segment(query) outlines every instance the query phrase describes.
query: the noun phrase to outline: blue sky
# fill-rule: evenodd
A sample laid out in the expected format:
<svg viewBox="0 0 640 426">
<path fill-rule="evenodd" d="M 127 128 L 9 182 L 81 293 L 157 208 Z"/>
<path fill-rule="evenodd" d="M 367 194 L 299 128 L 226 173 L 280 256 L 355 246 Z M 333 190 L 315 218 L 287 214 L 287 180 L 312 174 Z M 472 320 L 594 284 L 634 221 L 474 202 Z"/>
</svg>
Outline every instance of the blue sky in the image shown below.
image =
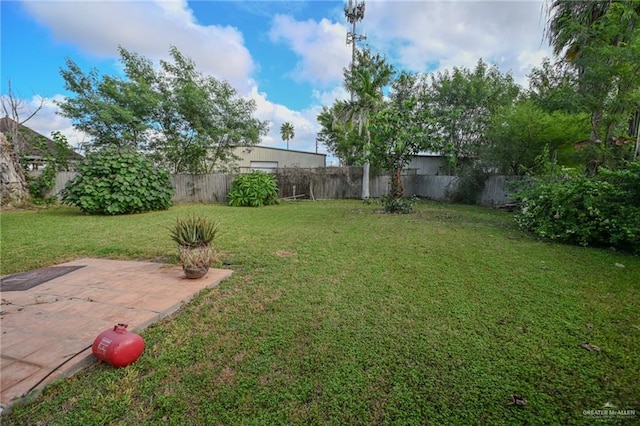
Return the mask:
<svg viewBox="0 0 640 426">
<path fill-rule="evenodd" d="M 68 56 L 86 71 L 94 67 L 102 74 L 119 75 L 117 45 L 157 61 L 168 56 L 169 45 L 176 45 L 182 53 L 192 58 L 202 72 L 227 80 L 244 96 L 256 100 L 258 118 L 271 122 L 271 130 L 261 143 L 266 146 L 286 147 L 279 137 L 280 124 L 287 121 L 294 125 L 296 136 L 290 143 L 291 149 L 315 151 L 316 117 L 322 106 L 347 96 L 341 85 L 342 69 L 349 64 L 350 48 L 345 42 L 348 25 L 344 17 L 342 1 L 172 1 L 168 0 L 110 1 L 101 0 L 63 1 L 58 0 L 0 1 L 1 24 L 1 88 L 5 95 L 9 79 L 15 92 L 24 102 L 23 116 L 43 98 L 46 107 L 27 125 L 48 136 L 54 130 L 62 131 L 74 145 L 88 138 L 73 129 L 69 120 L 57 115 L 53 101 L 67 96 L 59 71 Z M 545 17 L 542 0 L 480 1 L 419 1 L 367 0 L 364 20 L 358 28 L 368 37 L 366 43 L 374 50 L 382 53 L 399 69 L 417 72 L 435 72 L 457 66 L 473 67 L 479 58 L 497 65 L 504 72 L 510 71 L 519 83 L 526 84 L 526 73 L 550 53 L 542 32 Z"/>
</svg>

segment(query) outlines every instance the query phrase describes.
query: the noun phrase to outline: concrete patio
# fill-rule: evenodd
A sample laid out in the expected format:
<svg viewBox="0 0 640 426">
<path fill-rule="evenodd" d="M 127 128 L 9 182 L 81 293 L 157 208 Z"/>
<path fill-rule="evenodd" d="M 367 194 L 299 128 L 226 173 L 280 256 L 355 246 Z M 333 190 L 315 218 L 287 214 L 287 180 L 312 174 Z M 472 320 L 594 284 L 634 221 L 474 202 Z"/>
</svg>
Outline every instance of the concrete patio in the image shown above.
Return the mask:
<svg viewBox="0 0 640 426">
<path fill-rule="evenodd" d="M 129 331 L 139 332 L 151 324 L 176 311 L 203 289 L 214 286 L 233 272 L 225 269 L 211 269 L 204 277 L 194 280 L 186 279 L 180 266 L 146 262 L 107 260 L 85 258 L 55 266 L 80 268 L 26 290 L 2 291 L 0 352 L 1 356 L 1 375 L 0 406 L 2 410 L 28 396 L 36 395 L 48 384 L 57 379 L 67 377 L 97 361 L 90 349 L 97 335 L 118 323 L 127 323 Z M 31 275 L 25 275 L 26 281 Z"/>
</svg>

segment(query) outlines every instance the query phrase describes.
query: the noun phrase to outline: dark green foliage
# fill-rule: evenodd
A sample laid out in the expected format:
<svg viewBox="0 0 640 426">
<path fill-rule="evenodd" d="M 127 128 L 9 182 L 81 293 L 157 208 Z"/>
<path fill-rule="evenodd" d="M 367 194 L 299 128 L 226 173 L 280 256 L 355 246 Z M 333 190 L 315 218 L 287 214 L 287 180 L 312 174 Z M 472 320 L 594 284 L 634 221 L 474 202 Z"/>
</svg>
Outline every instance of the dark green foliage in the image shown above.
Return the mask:
<svg viewBox="0 0 640 426">
<path fill-rule="evenodd" d="M 562 55 L 566 64 L 576 72 L 576 99 L 579 109 L 590 114 L 591 129 L 590 142 L 599 145 L 586 168 L 593 175 L 599 166 L 610 166 L 630 157 L 630 150 L 610 150 L 606 147 L 617 137 L 636 133 L 629 123 L 630 116 L 637 112 L 640 99 L 640 68 L 637 61 L 640 56 L 640 3 L 636 1 L 608 1 L 602 0 L 583 2 L 564 0 L 551 0 L 548 9 L 547 36 L 557 55 Z"/>
<path fill-rule="evenodd" d="M 318 135 L 320 141 L 345 164 L 352 165 L 364 165 L 369 164 L 371 139 L 370 122 L 373 116 L 383 105 L 384 94 L 383 90 L 393 79 L 395 68 L 382 56 L 378 53 L 373 53 L 369 48 L 355 51 L 354 63 L 343 70 L 345 88 L 354 95 L 350 101 L 336 101 L 330 108 L 326 108 L 317 116 L 321 129 Z M 366 186 L 363 181 L 363 199 L 368 197 Z"/>
<path fill-rule="evenodd" d="M 53 148 L 53 152 L 49 147 L 46 139 L 42 137 L 34 138 L 31 142 L 33 146 L 40 154 L 46 163 L 46 165 L 40 174 L 36 175 L 30 174 L 25 175 L 30 194 L 35 204 L 52 204 L 56 201 L 55 196 L 49 197 L 46 194 L 55 186 L 56 172 L 69 169 L 69 156 L 73 152 L 65 136 L 58 131 L 52 132 Z M 26 167 L 26 158 L 23 158 L 23 167 Z"/>
<path fill-rule="evenodd" d="M 208 245 L 213 241 L 218 231 L 218 227 L 216 223 L 207 217 L 193 214 L 185 218 L 177 217 L 175 225 L 170 230 L 170 235 L 173 241 L 182 247 L 198 247 Z"/>
<path fill-rule="evenodd" d="M 278 191 L 277 182 L 274 175 L 261 171 L 254 171 L 250 173 L 241 175 L 233 181 L 231 190 L 227 196 L 229 205 L 238 207 L 243 206 L 254 207 L 258 207 L 277 204 L 277 197 Z"/>
<path fill-rule="evenodd" d="M 267 123 L 253 118 L 256 108 L 255 101 L 240 97 L 235 89 L 229 83 L 201 73 L 194 62 L 173 46 L 170 50 L 171 61 L 160 60 L 160 70 L 155 69 L 151 60 L 122 47 L 118 48 L 125 77 L 101 76 L 96 68 L 86 74 L 72 59 L 67 59 L 66 68 L 61 70 L 66 89 L 73 95 L 58 103 L 60 113 L 71 120 L 75 128 L 91 136 L 90 146 L 97 147 L 112 145 L 140 149 L 153 155 L 155 160 L 175 173 L 210 173 L 235 159 L 233 149 L 237 146 L 256 145 L 267 131 Z"/>
<path fill-rule="evenodd" d="M 55 197 L 47 197 L 47 192 L 55 186 L 56 170 L 55 166 L 47 165 L 39 175 L 26 174 L 25 176 L 29 192 L 32 197 L 34 204 L 53 204 L 55 201 Z"/>
<path fill-rule="evenodd" d="M 98 147 L 113 145 L 134 148 L 144 147 L 155 132 L 147 131 L 155 126 L 153 122 L 160 99 L 153 88 L 156 77 L 152 61 L 119 46 L 120 60 L 127 78 L 99 75 L 98 69 L 93 69 L 87 74 L 70 58 L 66 58 L 66 68 L 60 70 L 67 91 L 73 94 L 57 104 L 60 108 L 60 114 L 72 121 L 74 128 L 82 131 L 91 137 L 91 146 Z"/>
<path fill-rule="evenodd" d="M 173 190 L 169 174 L 166 170 L 157 167 L 143 155 L 127 149 L 120 149 L 113 147 L 108 147 L 89 154 L 79 167 L 77 176 L 67 184 L 62 193 L 62 202 L 79 208 L 85 213 L 111 215 L 138 213 L 150 211 L 168 209 L 172 204 Z"/>
<path fill-rule="evenodd" d="M 373 163 L 391 172 L 391 181 L 390 196 L 400 199 L 404 196 L 401 175 L 403 170 L 421 150 L 437 150 L 441 142 L 439 136 L 435 133 L 436 124 L 430 115 L 430 111 L 420 103 L 419 96 L 426 90 L 424 80 L 413 74 L 402 72 L 393 82 L 389 101 L 384 103 L 380 110 L 373 114 L 371 121 L 371 137 L 370 154 Z"/>
<path fill-rule="evenodd" d="M 511 107 L 521 90 L 510 74 L 502 74 L 496 65 L 489 65 L 480 59 L 473 70 L 463 67 L 436 73 L 431 75 L 431 82 L 426 97 L 431 116 L 437 123 L 438 132 L 444 140 L 443 150 L 451 155 L 455 166 L 459 167 L 464 165 L 472 158 L 476 157 L 478 150 L 488 144 L 487 130 L 493 115 L 502 109 Z"/>
<path fill-rule="evenodd" d="M 624 170 L 611 171 L 601 169 L 599 174 L 593 177 L 578 176 L 548 183 L 538 180 L 534 186 L 517 194 L 522 201 L 522 210 L 516 217 L 516 221 L 522 228 L 532 232 L 541 237 L 572 244 L 610 247 L 640 253 L 640 163 L 630 163 Z"/>
<path fill-rule="evenodd" d="M 451 201 L 453 202 L 472 205 L 478 204 L 478 199 L 484 188 L 488 174 L 481 170 L 480 168 L 471 166 L 466 166 L 459 172 L 456 186 L 448 195 Z"/>
<path fill-rule="evenodd" d="M 408 214 L 413 213 L 416 204 L 418 200 L 418 197 L 404 198 L 396 198 L 387 194 L 386 196 L 381 197 L 381 200 L 383 207 L 385 213 L 400 214 Z"/>
<path fill-rule="evenodd" d="M 514 175 L 522 175 L 531 173 L 534 169 L 536 158 L 543 153 L 545 147 L 556 154 L 559 165 L 576 166 L 584 163 L 584 155 L 574 148 L 574 143 L 588 139 L 589 135 L 589 118 L 587 114 L 571 114 L 561 111 L 548 112 L 537 106 L 533 100 L 525 100 L 509 108 L 503 110 L 493 116 L 487 132 L 490 142 L 481 152 L 483 156 L 483 162 L 501 174 Z"/>
</svg>

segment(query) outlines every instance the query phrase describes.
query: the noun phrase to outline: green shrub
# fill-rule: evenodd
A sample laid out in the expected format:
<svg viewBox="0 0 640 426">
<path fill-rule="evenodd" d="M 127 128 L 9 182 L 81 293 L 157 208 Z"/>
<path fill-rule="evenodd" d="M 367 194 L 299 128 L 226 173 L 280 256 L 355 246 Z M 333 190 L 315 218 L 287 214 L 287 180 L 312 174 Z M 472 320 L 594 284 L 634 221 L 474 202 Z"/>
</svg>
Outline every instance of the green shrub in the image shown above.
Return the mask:
<svg viewBox="0 0 640 426">
<path fill-rule="evenodd" d="M 258 207 L 275 204 L 278 202 L 277 198 L 278 190 L 276 178 L 271 174 L 261 171 L 253 171 L 253 172 L 236 177 L 232 184 L 231 191 L 227 194 L 229 206 L 243 206 Z"/>
<path fill-rule="evenodd" d="M 417 197 L 405 198 L 394 198 L 388 195 L 381 197 L 381 203 L 382 203 L 384 212 L 388 213 L 403 214 L 409 214 L 413 212 L 418 199 Z"/>
<path fill-rule="evenodd" d="M 451 202 L 465 204 L 474 205 L 478 204 L 478 200 L 485 186 L 485 182 L 488 176 L 484 171 L 476 167 L 468 166 L 459 171 L 455 188 L 447 194 Z"/>
<path fill-rule="evenodd" d="M 114 147 L 107 147 L 95 152 L 89 153 L 78 169 L 78 175 L 68 183 L 62 193 L 62 202 L 79 208 L 85 213 L 111 215 L 137 213 L 158 210 L 167 210 L 172 204 L 173 190 L 169 174 L 166 170 L 157 167 L 143 155 L 131 150 L 118 149 Z"/>
<path fill-rule="evenodd" d="M 25 177 L 27 185 L 34 204 L 40 205 L 53 204 L 57 201 L 55 196 L 47 196 L 47 193 L 55 186 L 56 176 L 58 171 L 69 169 L 69 157 L 73 151 L 68 142 L 65 136 L 58 131 L 52 131 L 53 151 L 50 147 L 46 138 L 42 137 L 37 137 L 32 140 L 32 145 L 45 161 L 46 165 L 40 174 L 36 175 L 28 172 Z M 25 170 L 28 163 L 28 157 L 22 157 L 21 162 Z"/>
<path fill-rule="evenodd" d="M 516 215 L 515 219 L 519 226 L 541 237 L 562 242 L 587 246 L 605 246 L 640 253 L 640 163 L 633 163 L 623 170 L 613 171 L 601 170 L 599 174 L 591 178 L 579 176 L 553 182 L 538 181 L 535 185 L 515 195 L 522 201 L 521 211 Z"/>
<path fill-rule="evenodd" d="M 34 175 L 27 173 L 25 177 L 29 192 L 32 197 L 34 204 L 39 205 L 54 204 L 56 200 L 55 196 L 51 197 L 47 197 L 47 192 L 55 186 L 56 172 L 56 168 L 47 164 L 39 175 Z"/>
</svg>

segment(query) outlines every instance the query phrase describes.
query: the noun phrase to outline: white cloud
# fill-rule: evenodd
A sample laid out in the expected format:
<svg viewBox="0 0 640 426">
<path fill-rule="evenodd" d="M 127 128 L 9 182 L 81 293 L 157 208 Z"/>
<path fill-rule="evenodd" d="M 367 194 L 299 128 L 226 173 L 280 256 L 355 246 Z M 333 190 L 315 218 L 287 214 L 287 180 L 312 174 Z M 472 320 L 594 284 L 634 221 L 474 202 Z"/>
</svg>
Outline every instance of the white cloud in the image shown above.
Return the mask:
<svg viewBox="0 0 640 426">
<path fill-rule="evenodd" d="M 57 40 L 75 44 L 83 52 L 103 57 L 116 58 L 118 44 L 154 60 L 167 57 L 170 44 L 177 46 L 184 55 L 191 57 L 203 72 L 226 79 L 244 96 L 254 99 L 257 105 L 257 118 L 271 121 L 271 129 L 262 144 L 284 148 L 279 132 L 280 125 L 287 120 L 294 125 L 296 136 L 289 144 L 292 149 L 314 151 L 318 128 L 316 117 L 323 105 L 330 105 L 337 99 L 348 99 L 348 94 L 341 86 L 343 68 L 349 64 L 351 49 L 345 42 L 348 28 L 339 8 L 326 12 L 332 17 L 319 20 L 297 20 L 290 15 L 274 15 L 268 37 L 279 48 L 286 47 L 298 57 L 297 65 L 286 75 L 295 81 L 312 84 L 312 104 L 304 110 L 296 111 L 268 100 L 267 94 L 260 91 L 253 78 L 256 67 L 239 29 L 229 26 L 201 25 L 185 0 L 107 1 L 57 1 L 27 0 L 23 6 L 33 17 L 51 30 Z M 542 41 L 544 18 L 541 6 L 543 0 L 518 1 L 385 1 L 368 0 L 365 18 L 358 26 L 359 31 L 367 35 L 367 43 L 404 69 L 421 72 L 448 69 L 454 66 L 473 67 L 481 56 L 488 63 L 496 63 L 503 72 L 511 70 L 517 82 L 524 84 L 531 67 L 539 64 L 551 52 Z M 32 122 L 33 128 L 48 136 L 52 130 L 62 130 L 74 143 L 83 138 L 72 129 L 70 121 L 54 114 L 58 107 L 48 106 Z M 307 90 L 293 85 L 290 90 Z"/>
<path fill-rule="evenodd" d="M 256 103 L 257 110 L 255 115 L 257 119 L 269 121 L 271 125 L 267 136 L 263 138 L 261 145 L 282 148 L 286 148 L 286 143 L 281 140 L 280 127 L 282 123 L 289 122 L 295 127 L 295 138 L 289 142 L 290 149 L 311 152 L 315 152 L 315 140 L 318 129 L 316 118 L 321 108 L 317 106 L 301 111 L 294 111 L 282 105 L 268 101 L 266 93 L 260 93 L 255 85 L 254 85 L 248 98 L 253 99 Z M 71 120 L 58 114 L 59 108 L 55 103 L 65 100 L 64 95 L 56 95 L 49 98 L 43 98 L 36 96 L 30 99 L 21 100 L 24 107 L 20 112 L 21 118 L 25 118 L 38 108 L 43 101 L 42 107 L 25 125 L 31 129 L 45 136 L 50 138 L 53 131 L 59 131 L 65 136 L 72 147 L 80 152 L 83 144 L 92 140 L 86 134 L 73 128 Z M 326 149 L 319 151 L 326 153 Z"/>
<path fill-rule="evenodd" d="M 346 44 L 346 27 L 342 24 L 331 22 L 325 18 L 318 22 L 313 20 L 297 21 L 287 15 L 275 15 L 269 35 L 272 41 L 276 42 L 285 41 L 300 59 L 295 69 L 290 73 L 290 77 L 297 81 L 307 81 L 315 84 L 326 85 L 334 83 L 342 79 L 343 68 L 349 64 L 350 58 L 350 49 Z"/>
<path fill-rule="evenodd" d="M 343 87 L 345 86 L 340 85 L 328 90 L 313 90 L 312 95 L 313 99 L 321 105 L 326 106 L 330 106 L 336 101 L 349 99 L 350 95 L 348 91 Z"/>
<path fill-rule="evenodd" d="M 472 68 L 481 57 L 487 62 L 497 64 L 503 72 L 512 71 L 516 80 L 522 82 L 532 66 L 539 65 L 542 58 L 550 54 L 550 50 L 542 39 L 544 20 L 541 0 L 513 1 L 405 1 L 389 2 L 377 1 L 367 2 L 367 11 L 361 27 L 373 47 L 387 54 L 391 60 L 412 71 L 424 72 L 448 69 L 454 66 Z"/>
<path fill-rule="evenodd" d="M 168 57 L 169 46 L 174 45 L 184 54 L 194 60 L 200 69 L 217 77 L 226 79 L 237 87 L 246 87 L 247 80 L 254 66 L 250 53 L 244 45 L 244 40 L 240 31 L 232 26 L 199 25 L 185 1 L 73 1 L 64 2 L 39 0 L 24 2 L 25 8 L 40 22 L 49 27 L 58 40 L 74 43 L 85 52 L 99 56 L 116 57 L 118 45 L 155 60 Z"/>
<path fill-rule="evenodd" d="M 271 124 L 267 136 L 263 138 L 261 145 L 282 148 L 286 148 L 286 142 L 282 141 L 280 133 L 280 127 L 284 122 L 288 122 L 292 124 L 294 128 L 295 137 L 289 141 L 289 148 L 295 150 L 315 152 L 315 140 L 318 129 L 316 118 L 319 108 L 315 107 L 311 109 L 302 111 L 295 111 L 290 109 L 285 106 L 271 102 L 267 98 L 267 93 L 259 92 L 257 87 L 254 86 L 249 97 L 255 101 L 257 106 L 256 117 L 261 120 L 267 120 Z"/>
</svg>

